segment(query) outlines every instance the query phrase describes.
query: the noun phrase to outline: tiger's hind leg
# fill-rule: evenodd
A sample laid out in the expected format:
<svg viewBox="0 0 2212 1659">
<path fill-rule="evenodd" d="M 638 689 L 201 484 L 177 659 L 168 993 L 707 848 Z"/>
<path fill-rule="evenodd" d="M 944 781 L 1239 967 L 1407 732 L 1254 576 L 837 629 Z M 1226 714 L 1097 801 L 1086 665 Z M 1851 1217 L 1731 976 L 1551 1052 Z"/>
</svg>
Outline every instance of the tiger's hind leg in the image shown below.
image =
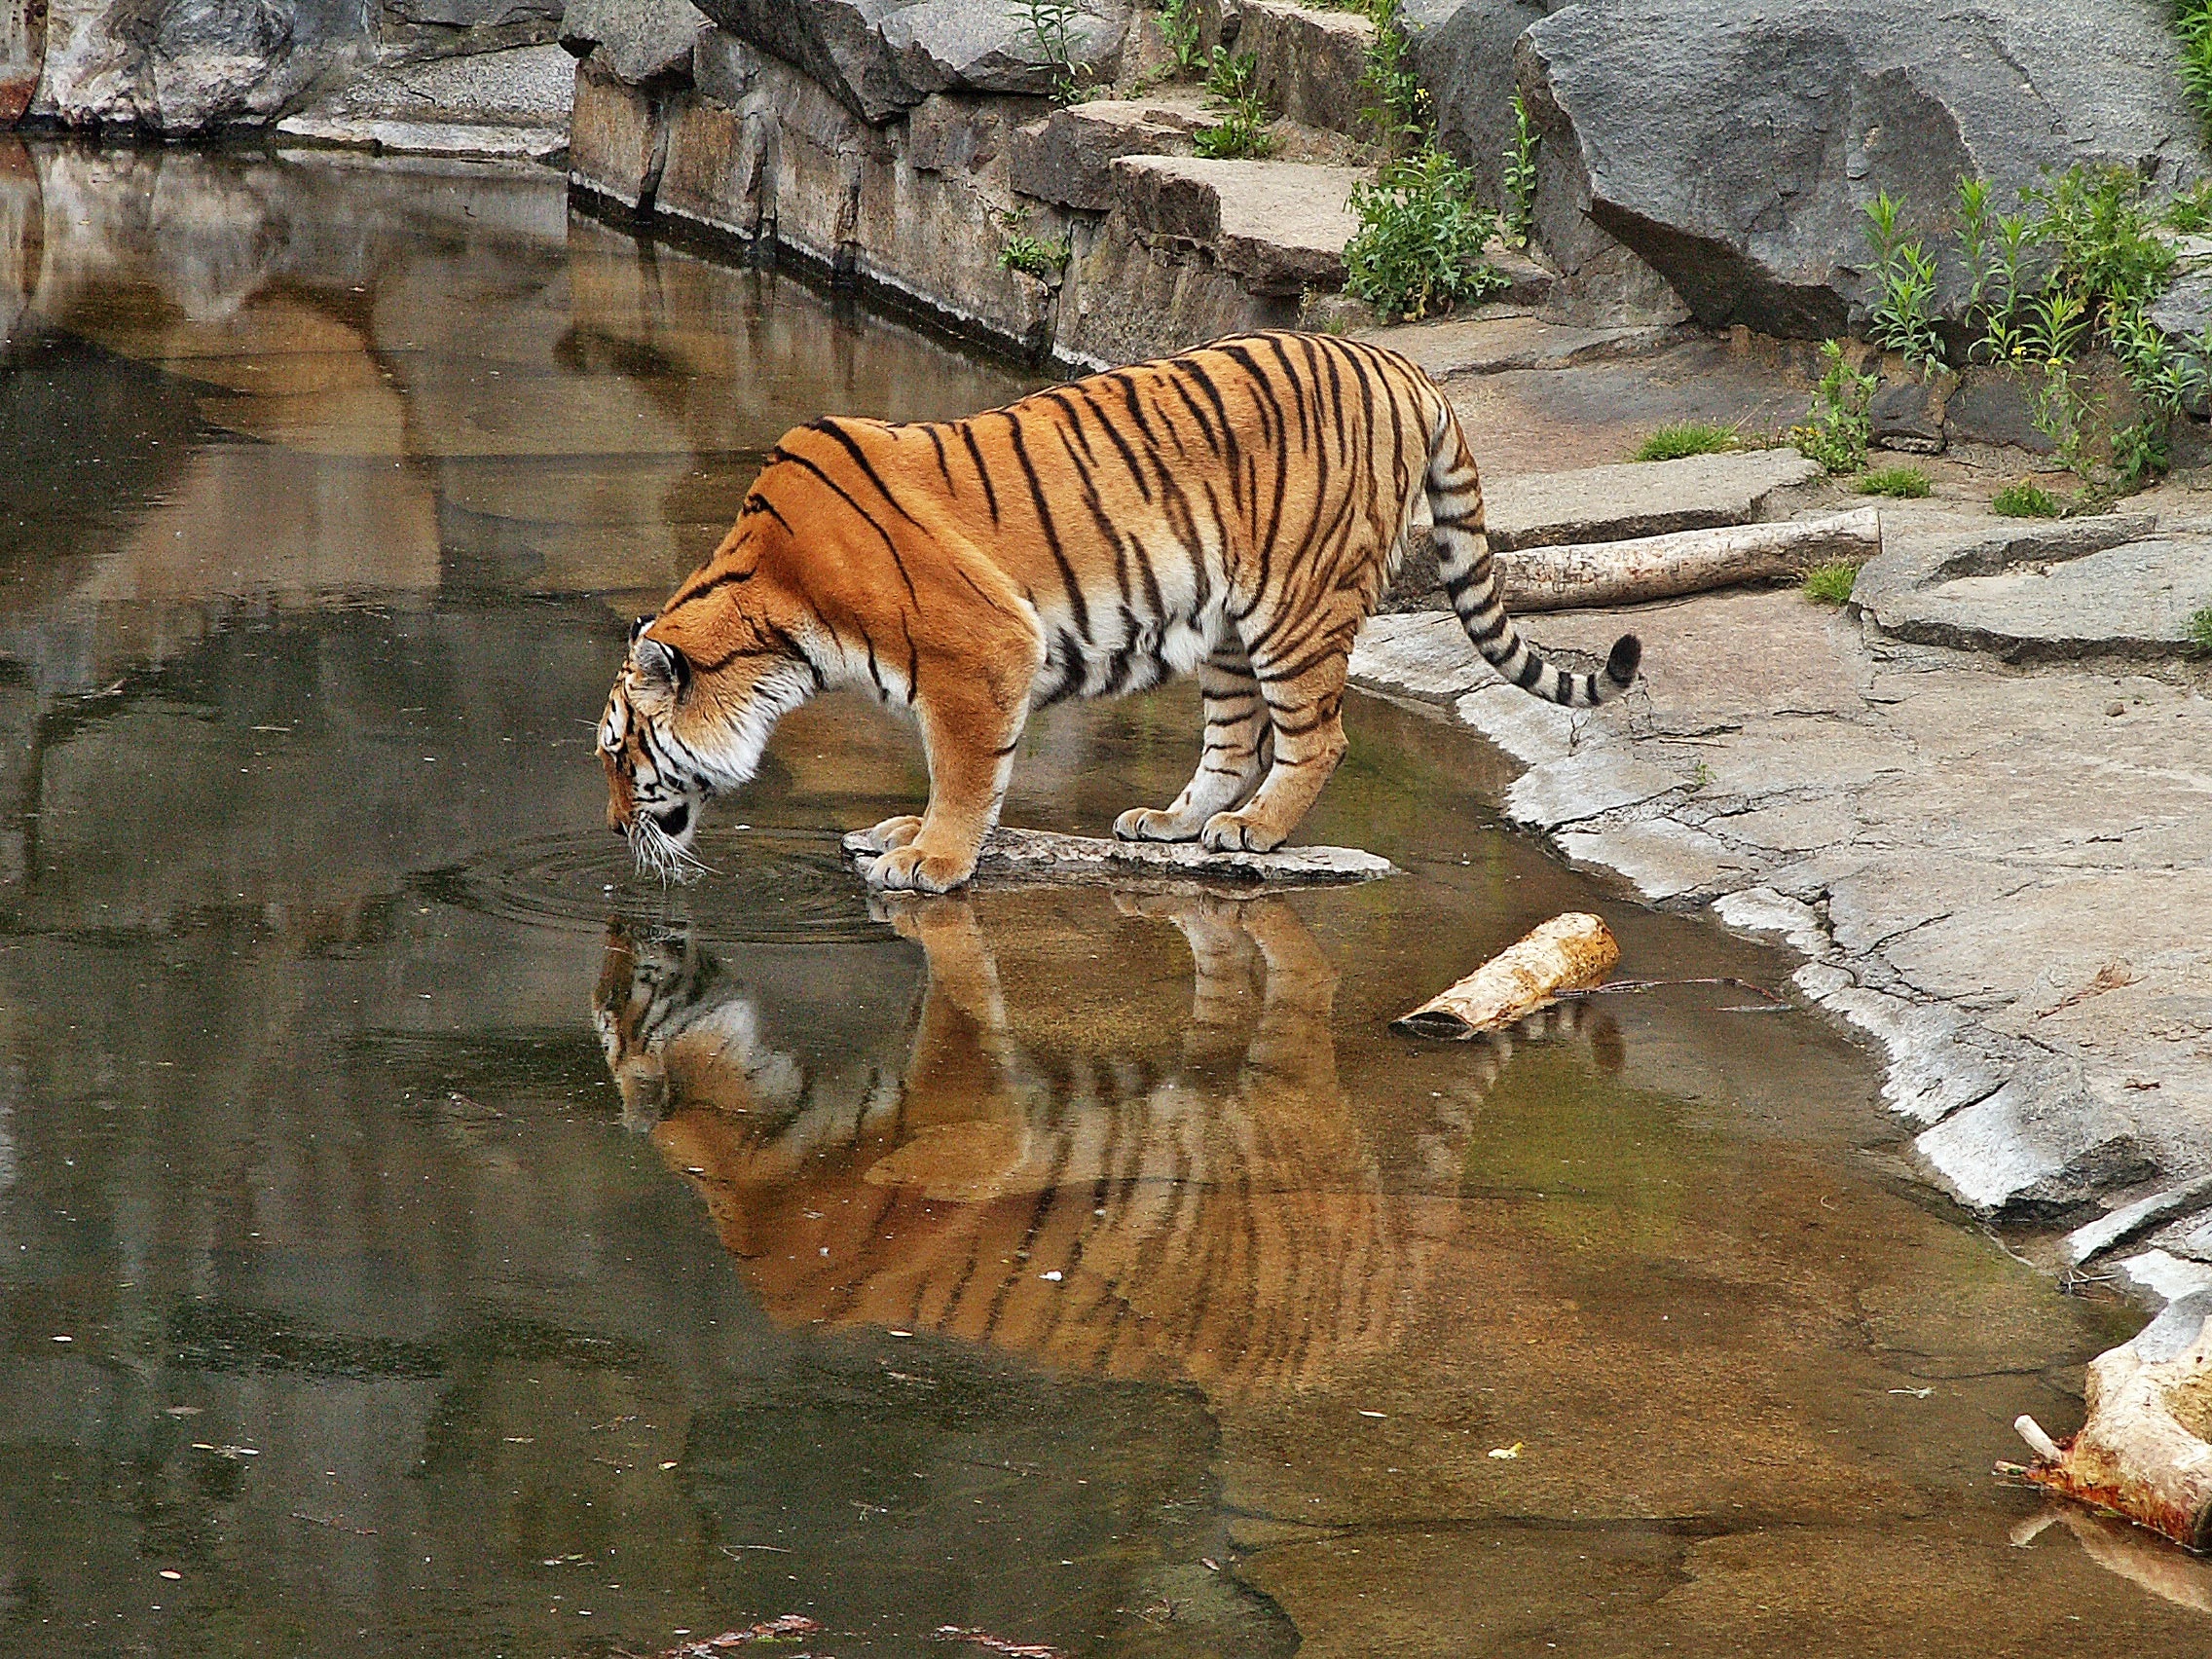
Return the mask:
<svg viewBox="0 0 2212 1659">
<path fill-rule="evenodd" d="M 1348 630 L 1317 639 L 1308 630 L 1297 630 L 1294 637 L 1253 656 L 1253 672 L 1272 729 L 1272 758 L 1261 787 L 1240 809 L 1216 812 L 1203 826 L 1198 839 L 1210 851 L 1271 851 L 1281 844 L 1297 827 L 1340 762 L 1347 747 L 1341 723 L 1341 710 L 1347 680 L 1350 641 L 1357 628 L 1356 619 Z"/>
<path fill-rule="evenodd" d="M 1241 643 L 1229 633 L 1199 667 L 1198 676 L 1204 703 L 1204 740 L 1198 768 L 1174 801 L 1165 809 L 1132 808 L 1119 815 L 1114 833 L 1123 840 L 1186 841 L 1197 838 L 1212 817 L 1242 802 L 1258 785 L 1267 767 L 1270 730 L 1265 700 Z"/>
</svg>

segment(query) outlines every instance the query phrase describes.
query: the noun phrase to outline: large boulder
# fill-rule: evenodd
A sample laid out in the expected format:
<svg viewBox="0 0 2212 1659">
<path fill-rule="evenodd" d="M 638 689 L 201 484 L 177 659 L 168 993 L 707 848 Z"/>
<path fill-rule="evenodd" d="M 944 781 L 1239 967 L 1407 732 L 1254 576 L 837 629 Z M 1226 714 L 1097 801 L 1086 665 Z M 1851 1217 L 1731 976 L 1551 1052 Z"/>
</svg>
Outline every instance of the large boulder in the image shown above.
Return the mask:
<svg viewBox="0 0 2212 1659">
<path fill-rule="evenodd" d="M 593 68 L 618 80 L 641 86 L 679 86 L 692 83 L 692 51 L 702 36 L 712 32 L 712 22 L 687 0 L 569 0 L 561 19 L 560 44 L 576 56 L 593 58 Z"/>
<path fill-rule="evenodd" d="M 1512 109 L 1515 42 L 1532 24 L 1560 8 L 1566 0 L 1405 0 L 1399 15 L 1411 43 L 1415 69 L 1429 98 L 1439 143 L 1472 170 L 1489 200 L 1495 202 L 1500 194 L 1502 158 L 1516 135 Z"/>
<path fill-rule="evenodd" d="M 701 10 L 739 39 L 802 70 L 865 122 L 885 124 L 936 92 L 1045 93 L 1052 91 L 1057 72 L 1018 0 L 702 0 Z M 1089 80 L 1110 79 L 1117 65 L 1128 16 L 1125 0 L 1082 0 L 1070 26 L 1068 60 Z"/>
<path fill-rule="evenodd" d="M 167 134 L 189 133 L 225 125 L 268 123 L 315 82 L 368 48 L 368 23 L 358 0 L 214 0 L 179 5 L 167 0 L 61 0 L 48 14 L 42 77 L 29 113 L 75 125 L 135 125 Z"/>
<path fill-rule="evenodd" d="M 1970 173 L 1989 180 L 2003 208 L 2046 170 L 2080 164 L 2120 164 L 2167 185 L 2204 170 L 2203 123 L 2182 90 L 2170 7 L 2161 0 L 1985 0 L 1942 9 L 1901 0 L 1587 0 L 1533 21 L 1516 45 L 1516 77 L 1540 133 L 1536 236 L 1569 273 L 1618 240 L 1666 277 L 1699 320 L 1792 335 L 1838 334 L 1864 313 L 1867 248 L 1862 208 L 1880 191 L 1904 199 L 1906 227 L 1923 233 L 1941 263 L 1940 304 L 1954 311 L 1965 290 L 1964 270 L 1949 232 L 1957 177 Z"/>
</svg>

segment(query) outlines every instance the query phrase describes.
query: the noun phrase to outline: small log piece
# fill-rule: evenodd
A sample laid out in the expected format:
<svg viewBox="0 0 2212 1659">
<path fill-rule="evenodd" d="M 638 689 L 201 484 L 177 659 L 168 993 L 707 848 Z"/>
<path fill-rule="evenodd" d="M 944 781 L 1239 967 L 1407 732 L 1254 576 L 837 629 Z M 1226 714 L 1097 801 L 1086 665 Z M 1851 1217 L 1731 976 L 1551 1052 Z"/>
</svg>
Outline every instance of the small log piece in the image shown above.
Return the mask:
<svg viewBox="0 0 2212 1659">
<path fill-rule="evenodd" d="M 1602 919 L 1588 913 L 1567 913 L 1549 920 L 1434 998 L 1392 1022 L 1392 1029 L 1411 1034 L 1462 1041 L 1482 1033 L 1501 1029 L 1551 1005 L 1562 994 L 1601 983 L 1621 958 L 1619 945 Z"/>
<path fill-rule="evenodd" d="M 1816 519 L 1729 526 L 1601 543 L 1539 547 L 1493 553 L 1509 611 L 1607 607 L 1647 601 L 1738 584 L 1798 578 L 1816 565 L 1844 561 L 1862 565 L 1881 551 L 1879 511 L 1867 507 Z"/>
<path fill-rule="evenodd" d="M 2188 1346 L 2164 1360 L 2146 1360 L 2131 1342 L 2102 1353 L 2087 1365 L 2084 1426 L 2070 1442 L 2054 1443 L 2031 1418 L 2022 1417 L 2014 1425 L 2038 1456 L 2025 1477 L 2047 1490 L 2113 1512 L 2196 1551 L 2212 1550 L 2212 1447 L 2202 1435 L 2212 1426 L 2212 1321 L 2207 1321 Z"/>
</svg>

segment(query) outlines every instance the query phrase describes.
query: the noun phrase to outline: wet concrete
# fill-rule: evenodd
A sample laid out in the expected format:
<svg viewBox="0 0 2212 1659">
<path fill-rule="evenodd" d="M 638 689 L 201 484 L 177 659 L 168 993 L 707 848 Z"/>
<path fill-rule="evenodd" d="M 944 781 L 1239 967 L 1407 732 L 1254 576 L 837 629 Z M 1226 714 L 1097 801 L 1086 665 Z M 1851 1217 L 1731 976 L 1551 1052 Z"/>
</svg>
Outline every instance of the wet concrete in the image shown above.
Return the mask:
<svg viewBox="0 0 2212 1659">
<path fill-rule="evenodd" d="M 1420 717 L 1367 700 L 1350 713 L 1354 748 L 1305 834 L 1383 853 L 1407 872 L 1365 887 L 1253 901 L 1028 891 L 870 910 L 834 842 L 922 790 L 912 735 L 861 705 L 826 700 L 786 722 L 758 786 L 701 843 L 719 877 L 669 895 L 637 883 L 604 828 L 590 730 L 629 615 L 709 546 L 776 432 L 826 409 L 913 417 L 983 406 L 1019 388 L 894 328 L 567 216 L 559 180 L 519 170 L 37 149 L 0 166 L 17 284 L 0 359 L 0 785 L 17 803 L 0 836 L 0 1626 L 20 1653 L 637 1653 L 791 1610 L 825 1622 L 819 1652 L 917 1654 L 942 1623 L 1099 1654 L 2180 1653 L 2204 1640 L 2188 1575 L 2153 1590 L 2103 1534 L 2027 1533 L 2040 1500 L 1989 1477 L 2019 1409 L 2068 1427 L 2082 1361 L 2134 1325 L 2112 1298 L 2063 1298 L 1909 1179 L 1867 1056 L 1769 996 L 1788 958 L 1594 886 L 1496 816 L 1515 764 Z M 1384 1022 L 1550 913 L 1603 912 L 1636 974 L 1681 984 L 1592 1000 L 1502 1044 L 1421 1046 Z M 1187 774 L 1196 704 L 1187 688 L 1039 719 L 1017 766 L 1010 821 L 1089 833 Z"/>
</svg>

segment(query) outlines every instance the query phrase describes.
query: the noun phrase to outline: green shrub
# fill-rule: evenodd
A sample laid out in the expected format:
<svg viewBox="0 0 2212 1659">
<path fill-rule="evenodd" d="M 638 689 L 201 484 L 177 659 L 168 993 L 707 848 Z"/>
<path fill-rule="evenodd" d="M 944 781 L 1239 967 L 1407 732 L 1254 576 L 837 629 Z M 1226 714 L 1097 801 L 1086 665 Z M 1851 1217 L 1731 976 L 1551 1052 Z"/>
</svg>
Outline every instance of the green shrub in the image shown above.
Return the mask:
<svg viewBox="0 0 2212 1659">
<path fill-rule="evenodd" d="M 1934 325 L 1933 314 L 1937 276 L 1936 263 L 1918 239 L 1905 240 L 1899 233 L 1899 216 L 1901 203 L 1884 192 L 1863 209 L 1874 259 L 1872 270 L 1877 292 L 1869 313 L 1871 338 L 1888 349 L 1898 350 L 1923 378 L 1943 364 L 1942 347 Z"/>
<path fill-rule="evenodd" d="M 1704 422 L 1691 421 L 1663 425 L 1643 440 L 1632 458 L 1639 461 L 1657 461 L 1729 451 L 1738 447 L 1738 436 L 1734 429 Z"/>
<path fill-rule="evenodd" d="M 1508 286 L 1510 280 L 1485 260 L 1484 249 L 1497 228 L 1496 215 L 1475 203 L 1472 176 L 1446 155 L 1430 147 L 1383 167 L 1379 182 L 1354 186 L 1349 204 L 1361 227 L 1345 249 L 1348 291 L 1393 319 L 1414 320 Z"/>
<path fill-rule="evenodd" d="M 2201 179 L 2188 190 L 2167 203 L 2162 215 L 2164 224 L 2171 229 L 2185 234 L 2202 232 L 2212 227 L 2212 178 Z"/>
<path fill-rule="evenodd" d="M 1071 241 L 1067 237 L 1052 242 L 1047 242 L 1026 230 L 1016 230 L 1002 244 L 998 258 L 1001 269 L 1020 272 L 1042 278 L 1055 277 L 1068 262 L 1071 252 Z"/>
<path fill-rule="evenodd" d="M 2188 633 L 2193 646 L 2196 651 L 2212 653 L 2212 607 L 2205 607 L 2193 613 L 2188 622 Z"/>
<path fill-rule="evenodd" d="M 1904 465 L 1897 465 L 1865 473 L 1860 480 L 1857 487 L 1860 494 L 1880 496 L 1896 498 L 1921 498 L 1930 496 L 1931 484 L 1927 474 L 1917 468 Z"/>
<path fill-rule="evenodd" d="M 1350 8 L 1368 16 L 1377 29 L 1365 62 L 1362 86 L 1374 100 L 1360 112 L 1385 150 L 1394 157 L 1422 148 L 1427 140 L 1429 96 L 1419 78 L 1409 40 L 1400 21 L 1395 0 L 1364 0 Z"/>
<path fill-rule="evenodd" d="M 1831 338 L 1823 345 L 1824 373 L 1804 422 L 1787 431 L 1788 440 L 1831 474 L 1856 472 L 1864 466 L 1869 426 L 1868 409 L 1878 383 L 1875 376 L 1854 369 L 1845 356 L 1842 342 Z"/>
<path fill-rule="evenodd" d="M 1198 71 L 1201 63 L 1198 48 L 1202 22 L 1198 0 L 1163 0 L 1161 9 L 1161 21 L 1163 36 L 1174 58 L 1177 74 L 1188 79 Z"/>
<path fill-rule="evenodd" d="M 1501 227 L 1510 245 L 1525 246 L 1531 226 L 1536 179 L 1534 156 L 1538 141 L 1520 92 L 1516 91 L 1510 102 L 1515 122 L 1515 136 L 1503 155 L 1501 180 L 1504 204 Z"/>
<path fill-rule="evenodd" d="M 2212 0 L 2175 0 L 2176 27 L 2182 43 L 2181 80 L 2206 124 L 2207 135 L 2212 137 Z"/>
<path fill-rule="evenodd" d="M 2060 516 L 2063 509 L 2060 501 L 2043 489 L 2023 479 L 2009 485 L 1998 492 L 1991 501 L 1992 510 L 2001 515 L 2013 517 L 2049 518 Z"/>
<path fill-rule="evenodd" d="M 1209 95 L 1224 107 L 1224 119 L 1198 131 L 1195 148 L 1199 156 L 1210 159 L 1262 159 L 1272 151 L 1272 141 L 1266 129 L 1269 117 L 1256 92 L 1256 55 L 1231 54 L 1218 46 L 1213 54 L 1205 84 Z"/>
<path fill-rule="evenodd" d="M 1016 9 L 1024 21 L 1021 32 L 1033 40 L 1051 74 L 1053 98 L 1062 103 L 1076 102 L 1081 92 L 1081 78 L 1072 60 L 1075 20 L 1080 14 L 1077 0 L 1016 0 Z"/>
<path fill-rule="evenodd" d="M 1848 561 L 1834 561 L 1812 567 L 1802 576 L 1802 591 L 1807 598 L 1816 602 L 1839 606 L 1849 602 L 1855 587 L 1859 567 Z"/>
</svg>

